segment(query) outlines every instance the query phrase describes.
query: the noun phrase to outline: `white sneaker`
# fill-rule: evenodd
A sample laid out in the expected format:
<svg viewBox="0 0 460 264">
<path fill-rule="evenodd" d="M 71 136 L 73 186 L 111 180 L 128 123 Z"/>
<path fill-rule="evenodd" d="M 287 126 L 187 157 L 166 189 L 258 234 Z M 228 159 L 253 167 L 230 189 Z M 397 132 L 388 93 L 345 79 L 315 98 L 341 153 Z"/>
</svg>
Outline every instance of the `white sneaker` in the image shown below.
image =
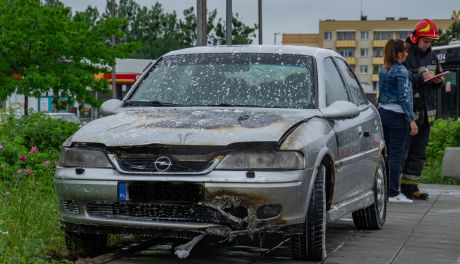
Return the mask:
<svg viewBox="0 0 460 264">
<path fill-rule="evenodd" d="M 407 198 L 404 194 L 400 193 L 399 195 L 393 197 L 389 197 L 388 201 L 394 203 L 413 203 L 413 201 L 412 200 Z"/>
</svg>

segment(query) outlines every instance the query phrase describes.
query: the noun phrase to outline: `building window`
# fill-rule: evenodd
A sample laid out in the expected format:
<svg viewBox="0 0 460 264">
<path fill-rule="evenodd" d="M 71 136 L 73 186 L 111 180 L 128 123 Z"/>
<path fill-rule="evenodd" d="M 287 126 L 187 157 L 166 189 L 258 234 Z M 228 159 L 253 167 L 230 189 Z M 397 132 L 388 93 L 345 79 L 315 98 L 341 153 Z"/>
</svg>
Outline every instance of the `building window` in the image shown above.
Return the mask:
<svg viewBox="0 0 460 264">
<path fill-rule="evenodd" d="M 378 48 L 374 48 L 373 51 L 373 56 L 376 57 L 383 57 L 384 49 L 385 48 L 380 47 Z"/>
<path fill-rule="evenodd" d="M 332 32 L 324 32 L 324 40 L 331 40 L 332 38 Z"/>
<path fill-rule="evenodd" d="M 362 57 L 366 57 L 370 56 L 368 54 L 368 48 L 361 48 L 360 51 L 360 56 Z"/>
<path fill-rule="evenodd" d="M 354 57 L 354 49 L 352 48 L 338 48 L 337 51 L 341 56 L 346 57 Z"/>
<path fill-rule="evenodd" d="M 361 33 L 361 40 L 368 40 L 369 38 L 369 32 L 365 31 L 364 31 L 362 32 Z"/>
<path fill-rule="evenodd" d="M 411 32 L 412 31 L 402 31 L 398 32 L 399 34 L 399 39 L 400 39 L 404 40 L 408 38 Z"/>
<path fill-rule="evenodd" d="M 380 68 L 383 66 L 381 65 L 373 65 L 373 74 L 378 74 L 380 70 Z"/>
<path fill-rule="evenodd" d="M 375 31 L 374 34 L 374 39 L 377 40 L 388 40 L 392 38 L 393 34 L 393 32 L 387 31 Z"/>
<path fill-rule="evenodd" d="M 359 70 L 360 69 L 359 73 L 362 74 L 368 74 L 368 65 L 360 65 L 360 66 Z"/>
<path fill-rule="evenodd" d="M 355 32 L 347 32 L 343 31 L 345 32 L 337 32 L 337 40 L 355 40 Z"/>
</svg>

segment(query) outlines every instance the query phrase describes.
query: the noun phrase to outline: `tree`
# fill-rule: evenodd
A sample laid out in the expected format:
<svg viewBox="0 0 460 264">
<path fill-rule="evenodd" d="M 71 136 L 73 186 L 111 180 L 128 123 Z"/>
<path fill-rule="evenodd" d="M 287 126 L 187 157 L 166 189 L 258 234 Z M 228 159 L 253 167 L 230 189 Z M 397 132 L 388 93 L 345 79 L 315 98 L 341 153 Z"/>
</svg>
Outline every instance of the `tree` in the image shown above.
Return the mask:
<svg viewBox="0 0 460 264">
<path fill-rule="evenodd" d="M 207 41 L 209 45 L 226 45 L 226 23 L 222 18 L 216 19 L 218 15 L 217 10 L 215 9 L 208 13 L 207 29 L 208 35 L 208 39 Z M 255 31 L 259 28 L 255 23 L 253 27 L 248 26 L 239 20 L 239 15 L 237 13 L 233 15 L 232 22 L 232 43 L 236 45 L 241 44 L 251 44 L 253 40 L 256 36 Z M 179 21 L 182 32 L 186 35 L 189 43 L 195 45 L 197 37 L 196 35 L 197 21 L 193 6 L 184 11 L 184 21 Z"/>
<path fill-rule="evenodd" d="M 446 45 L 447 45 L 452 41 L 456 40 L 460 40 L 460 20 L 455 20 L 452 24 L 446 31 L 442 33 L 439 40 L 433 43 L 437 46 Z"/>
<path fill-rule="evenodd" d="M 124 19 L 129 22 L 123 27 L 124 37 L 116 40 L 123 43 L 127 42 L 136 41 L 143 44 L 139 48 L 131 53 L 129 57 L 140 58 L 155 59 L 170 51 L 195 46 L 197 37 L 196 33 L 197 25 L 197 21 L 193 6 L 183 11 L 184 19 L 179 19 L 176 12 L 166 13 L 161 4 L 157 2 L 149 8 L 140 6 L 135 0 L 107 0 L 105 11 L 101 17 L 110 17 L 112 14 L 112 8 L 116 8 L 116 16 Z M 217 15 L 217 10 L 213 10 L 209 12 L 207 25 L 208 31 L 208 44 L 214 45 L 225 44 L 225 31 L 222 19 L 216 21 Z M 236 14 L 233 19 L 233 44 L 250 44 L 255 36 L 256 25 L 250 27 L 241 22 Z"/>
<path fill-rule="evenodd" d="M 256 24 L 252 27 L 246 25 L 238 19 L 238 12 L 232 16 L 232 44 L 236 45 L 241 44 L 252 44 L 252 39 L 256 37 L 255 31 L 259 28 Z M 215 23 L 214 21 L 217 15 L 217 10 L 214 10 L 209 13 L 209 22 L 211 25 L 210 31 L 208 31 L 208 44 L 217 45 L 226 45 L 226 23 L 221 17 Z"/>
<path fill-rule="evenodd" d="M 99 80 L 94 77 L 96 73 L 108 72 L 108 65 L 114 64 L 115 58 L 123 57 L 135 48 L 133 44 L 127 43 L 113 46 L 107 41 L 112 34 L 122 37 L 120 28 L 125 22 L 118 18 L 95 19 L 98 11 L 89 7 L 85 12 L 79 12 L 72 16 L 71 10 L 57 0 L 49 0 L 44 2 L 39 0 L 11 0 L 9 1 L 0 1 L 0 82 L 0 99 L 4 99 L 9 95 L 15 92 L 27 96 L 39 96 L 52 93 L 55 98 L 64 97 L 64 103 L 69 103 L 75 100 L 81 103 L 88 103 L 96 107 L 99 103 L 93 96 L 95 92 L 108 92 L 107 81 L 103 79 Z M 27 115 L 27 100 L 24 111 Z M 63 107 L 58 103 L 57 107 Z M 54 100 L 55 104 L 60 101 Z"/>
<path fill-rule="evenodd" d="M 176 13 L 165 13 L 160 3 L 156 3 L 149 8 L 140 6 L 134 0 L 121 0 L 117 2 L 116 0 L 107 0 L 105 12 L 102 15 L 102 17 L 110 17 L 112 15 L 112 8 L 116 9 L 115 13 L 117 17 L 125 19 L 128 23 L 121 29 L 125 34 L 123 38 L 118 38 L 117 42 L 125 43 L 127 42 L 136 41 L 143 44 L 136 50 L 132 51 L 129 57 L 140 58 L 157 58 L 168 51 L 192 46 L 186 38 L 180 24 Z"/>
</svg>

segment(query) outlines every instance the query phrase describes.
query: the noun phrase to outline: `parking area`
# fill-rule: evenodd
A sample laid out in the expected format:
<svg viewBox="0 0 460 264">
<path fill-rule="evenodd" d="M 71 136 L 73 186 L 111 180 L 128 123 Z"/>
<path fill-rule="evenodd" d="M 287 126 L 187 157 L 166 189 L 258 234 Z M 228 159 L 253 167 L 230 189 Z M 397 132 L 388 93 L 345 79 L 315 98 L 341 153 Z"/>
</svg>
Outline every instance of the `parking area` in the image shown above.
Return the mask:
<svg viewBox="0 0 460 264">
<path fill-rule="evenodd" d="M 333 264 L 391 264 L 435 264 L 439 263 L 460 264 L 460 186 L 432 185 L 423 185 L 422 188 L 430 193 L 431 199 L 427 201 L 416 201 L 412 204 L 389 204 L 387 221 L 383 229 L 378 231 L 356 231 L 350 217 L 346 217 L 333 224 L 328 225 L 327 245 L 328 251 L 328 257 L 324 263 Z M 157 244 L 152 247 L 126 255 L 120 258 L 113 259 L 108 262 L 113 264 L 142 263 L 210 263 L 283 263 L 287 264 L 296 263 L 317 263 L 294 261 L 290 259 L 288 247 L 282 246 L 270 252 L 262 248 L 245 246 L 206 244 L 199 245 L 186 260 L 180 260 L 171 253 L 171 246 L 167 244 Z M 106 254 L 105 259 L 110 260 L 110 254 Z"/>
</svg>

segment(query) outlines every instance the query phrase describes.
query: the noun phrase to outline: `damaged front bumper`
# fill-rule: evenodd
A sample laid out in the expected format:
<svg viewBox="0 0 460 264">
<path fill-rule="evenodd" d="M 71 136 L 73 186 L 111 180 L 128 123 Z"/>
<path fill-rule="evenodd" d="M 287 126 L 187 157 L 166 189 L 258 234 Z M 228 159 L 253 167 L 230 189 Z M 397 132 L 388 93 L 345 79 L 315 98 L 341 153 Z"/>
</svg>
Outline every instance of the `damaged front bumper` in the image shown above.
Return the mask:
<svg viewBox="0 0 460 264">
<path fill-rule="evenodd" d="M 313 169 L 289 171 L 256 171 L 248 177 L 247 171 L 213 171 L 205 175 L 146 176 L 140 175 L 126 175 L 111 169 L 85 169 L 84 174 L 77 174 L 75 168 L 57 168 L 55 179 L 55 186 L 60 207 L 61 221 L 65 229 L 72 231 L 84 231 L 89 228 L 98 232 L 117 233 L 136 231 L 146 234 L 150 231 L 166 230 L 177 232 L 200 232 L 217 236 L 230 237 L 242 234 L 249 234 L 265 230 L 272 230 L 303 223 L 305 219 L 311 179 Z M 119 182 L 131 184 L 142 182 L 154 183 L 171 182 L 182 184 L 199 184 L 204 186 L 204 199 L 192 204 L 168 202 L 136 202 L 128 200 L 119 201 Z"/>
</svg>

